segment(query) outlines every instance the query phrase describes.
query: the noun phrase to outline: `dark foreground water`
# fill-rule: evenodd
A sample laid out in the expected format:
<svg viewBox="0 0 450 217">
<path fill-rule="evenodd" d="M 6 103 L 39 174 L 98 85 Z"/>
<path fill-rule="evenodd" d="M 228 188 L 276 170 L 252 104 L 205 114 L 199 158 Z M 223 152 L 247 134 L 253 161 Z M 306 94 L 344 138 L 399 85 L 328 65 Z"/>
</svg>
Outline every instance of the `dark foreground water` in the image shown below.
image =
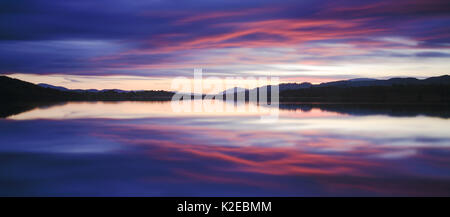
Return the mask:
<svg viewBox="0 0 450 217">
<path fill-rule="evenodd" d="M 371 110 L 348 106 L 344 108 L 296 105 L 283 105 L 281 109 L 261 107 L 251 104 L 237 106 L 235 110 L 220 111 L 182 112 L 171 106 L 170 102 L 119 102 L 115 103 L 95 102 L 75 102 L 32 109 L 0 119 L 0 196 L 359 196 L 363 195 L 386 196 L 450 196 L 450 119 L 435 112 L 424 113 L 401 110 L 396 112 L 391 109 Z M 280 118 L 264 118 L 277 111 Z M 228 106 L 215 102 L 219 107 Z"/>
</svg>

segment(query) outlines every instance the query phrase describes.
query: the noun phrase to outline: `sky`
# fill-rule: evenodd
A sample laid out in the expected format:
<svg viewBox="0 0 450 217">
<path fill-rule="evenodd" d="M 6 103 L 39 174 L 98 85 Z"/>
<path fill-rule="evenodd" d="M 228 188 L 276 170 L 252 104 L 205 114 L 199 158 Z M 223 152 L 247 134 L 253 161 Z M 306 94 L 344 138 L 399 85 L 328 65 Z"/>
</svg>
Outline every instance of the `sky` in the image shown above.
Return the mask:
<svg viewBox="0 0 450 217">
<path fill-rule="evenodd" d="M 47 83 L 71 88 L 122 89 L 171 89 L 171 82 L 178 76 L 193 77 L 194 68 L 202 68 L 204 77 L 213 76 L 219 78 L 232 77 L 238 82 L 250 77 L 267 76 L 278 76 L 281 82 L 310 82 L 314 83 L 353 78 L 427 77 L 449 74 L 450 64 L 450 0 L 399 0 L 395 1 L 341 0 L 199 0 L 191 1 L 169 0 L 84 0 L 70 1 L 48 0 L 1 0 L 0 5 L 0 73 L 35 83 Z"/>
</svg>

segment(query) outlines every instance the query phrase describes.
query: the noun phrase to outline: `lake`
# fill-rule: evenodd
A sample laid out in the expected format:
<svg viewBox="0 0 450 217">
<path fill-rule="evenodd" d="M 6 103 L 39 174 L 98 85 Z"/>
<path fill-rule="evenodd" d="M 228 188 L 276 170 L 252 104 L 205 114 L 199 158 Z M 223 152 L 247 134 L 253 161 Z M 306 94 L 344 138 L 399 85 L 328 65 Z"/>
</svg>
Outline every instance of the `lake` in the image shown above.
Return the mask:
<svg viewBox="0 0 450 217">
<path fill-rule="evenodd" d="M 9 114 L 0 120 L 0 196 L 450 196 L 450 120 L 446 110 L 442 111 L 435 108 L 403 108 L 367 105 L 358 105 L 285 104 L 278 107 L 262 106 L 251 103 L 232 104 L 220 101 L 212 101 L 199 111 L 179 108 L 169 102 L 71 102 L 31 108 Z"/>
</svg>

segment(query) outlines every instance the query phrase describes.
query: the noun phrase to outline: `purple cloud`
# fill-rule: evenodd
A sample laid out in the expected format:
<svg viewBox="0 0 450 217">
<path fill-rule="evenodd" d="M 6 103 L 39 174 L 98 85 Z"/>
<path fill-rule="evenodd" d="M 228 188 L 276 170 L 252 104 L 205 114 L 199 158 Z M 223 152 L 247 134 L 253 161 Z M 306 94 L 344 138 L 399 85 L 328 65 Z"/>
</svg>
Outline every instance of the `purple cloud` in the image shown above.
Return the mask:
<svg viewBox="0 0 450 217">
<path fill-rule="evenodd" d="M 275 1 L 200 1 L 182 2 L 174 1 L 154 2 L 140 1 L 133 3 L 122 0 L 93 2 L 85 0 L 74 2 L 65 2 L 49 0 L 29 0 L 0 2 L 0 28 L 2 32 L 0 36 L 0 58 L 5 61 L 0 62 L 0 73 L 65 74 L 88 75 L 109 75 L 113 74 L 128 75 L 165 76 L 190 75 L 192 67 L 200 65 L 228 72 L 246 71 L 227 67 L 232 65 L 291 64 L 322 64 L 326 62 L 335 64 L 338 60 L 350 60 L 358 56 L 377 56 L 383 58 L 391 58 L 396 56 L 379 49 L 395 50 L 408 49 L 448 49 L 450 40 L 448 23 L 450 19 L 448 1 L 344 1 Z M 298 50 L 286 53 L 287 58 L 255 58 L 259 49 L 293 48 Z M 322 43 L 347 44 L 353 47 L 327 49 L 316 45 Z M 415 42 L 415 44 L 404 44 L 380 39 L 393 37 L 404 38 Z M 256 50 L 243 57 L 237 52 L 228 52 L 236 48 L 248 48 Z M 226 53 L 226 56 L 210 53 L 217 50 Z M 429 58 L 446 57 L 441 55 L 425 55 Z M 265 71 L 261 65 L 259 71 Z"/>
</svg>

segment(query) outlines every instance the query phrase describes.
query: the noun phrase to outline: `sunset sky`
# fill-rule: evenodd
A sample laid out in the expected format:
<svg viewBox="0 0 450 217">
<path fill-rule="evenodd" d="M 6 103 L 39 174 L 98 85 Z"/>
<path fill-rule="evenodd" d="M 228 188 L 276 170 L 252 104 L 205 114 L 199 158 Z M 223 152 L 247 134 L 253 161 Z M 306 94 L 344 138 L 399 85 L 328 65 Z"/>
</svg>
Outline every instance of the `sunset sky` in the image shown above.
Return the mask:
<svg viewBox="0 0 450 217">
<path fill-rule="evenodd" d="M 420 78 L 448 74 L 450 67 L 450 0 L 399 0 L 395 1 L 329 0 L 202 0 L 190 1 L 162 0 L 80 0 L 74 1 L 40 0 L 2 0 L 0 4 L 0 73 L 36 83 L 47 83 L 71 88 L 163 89 L 170 89 L 171 80 L 178 76 L 192 77 L 194 68 L 203 68 L 205 76 L 227 77 L 232 76 L 278 76 L 282 82 L 320 82 L 360 77 L 383 78 L 412 76 Z"/>
</svg>

